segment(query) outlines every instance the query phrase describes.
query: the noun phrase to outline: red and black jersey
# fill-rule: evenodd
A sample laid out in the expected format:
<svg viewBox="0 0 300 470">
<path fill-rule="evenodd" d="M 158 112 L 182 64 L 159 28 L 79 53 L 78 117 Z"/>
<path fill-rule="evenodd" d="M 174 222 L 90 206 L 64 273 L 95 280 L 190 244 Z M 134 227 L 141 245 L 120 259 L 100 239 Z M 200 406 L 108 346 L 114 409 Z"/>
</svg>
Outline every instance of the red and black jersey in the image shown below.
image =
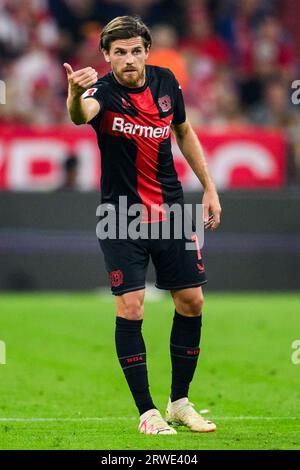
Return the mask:
<svg viewBox="0 0 300 470">
<path fill-rule="evenodd" d="M 96 132 L 101 155 L 101 203 L 111 203 L 117 207 L 119 200 L 119 196 L 127 196 L 128 205 L 139 203 L 144 204 L 150 215 L 151 205 L 160 206 L 165 203 L 169 205 L 183 200 L 183 192 L 174 165 L 171 149 L 170 128 L 171 124 L 180 124 L 186 120 L 184 103 L 181 89 L 172 72 L 168 69 L 155 66 L 146 66 L 146 78 L 144 86 L 137 88 L 128 88 L 118 83 L 112 72 L 99 79 L 95 85 L 84 93 L 83 98 L 95 98 L 101 105 L 100 113 L 89 122 Z M 157 212 L 157 220 L 163 220 L 164 211 L 160 208 Z"/>
</svg>

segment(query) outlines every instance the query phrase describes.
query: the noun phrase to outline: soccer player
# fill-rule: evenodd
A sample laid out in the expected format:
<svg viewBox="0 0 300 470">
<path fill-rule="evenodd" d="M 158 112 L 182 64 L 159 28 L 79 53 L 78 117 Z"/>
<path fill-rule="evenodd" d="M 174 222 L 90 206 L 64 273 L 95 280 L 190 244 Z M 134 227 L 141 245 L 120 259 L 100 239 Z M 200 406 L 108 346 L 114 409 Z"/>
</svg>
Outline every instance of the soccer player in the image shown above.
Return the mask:
<svg viewBox="0 0 300 470">
<path fill-rule="evenodd" d="M 217 192 L 209 174 L 201 145 L 186 117 L 182 90 L 170 69 L 145 65 L 151 45 L 151 34 L 139 17 L 124 16 L 115 18 L 105 26 L 101 33 L 100 46 L 106 60 L 111 66 L 112 71 L 98 80 L 96 71 L 91 66 L 74 72 L 69 64 L 65 63 L 69 86 L 67 105 L 71 119 L 76 124 L 90 123 L 96 132 L 101 155 L 101 201 L 118 212 L 119 196 L 127 196 L 128 204 L 141 203 L 147 209 L 156 208 L 155 217 L 141 219 L 148 226 L 165 223 L 163 204 L 183 204 L 183 191 L 174 166 L 170 140 L 170 128 L 174 132 L 178 145 L 203 187 L 204 227 L 213 230 L 219 226 L 221 209 Z M 167 239 L 118 239 L 103 239 L 99 240 L 111 282 L 111 288 L 116 300 L 116 324 L 115 339 L 118 358 L 140 415 L 138 431 L 147 434 L 177 434 L 172 425 L 185 425 L 190 431 L 209 432 L 216 429 L 215 424 L 199 415 L 188 400 L 188 391 L 196 368 L 199 352 L 203 299 L 202 285 L 207 282 L 200 250 L 185 250 L 186 238 L 177 239 L 171 236 Z M 172 368 L 171 392 L 164 420 L 154 403 L 149 390 L 146 362 L 146 351 L 142 333 L 146 271 L 150 255 L 156 270 L 156 287 L 170 291 L 174 302 L 175 310 L 170 340 L 170 349 Z"/>
</svg>

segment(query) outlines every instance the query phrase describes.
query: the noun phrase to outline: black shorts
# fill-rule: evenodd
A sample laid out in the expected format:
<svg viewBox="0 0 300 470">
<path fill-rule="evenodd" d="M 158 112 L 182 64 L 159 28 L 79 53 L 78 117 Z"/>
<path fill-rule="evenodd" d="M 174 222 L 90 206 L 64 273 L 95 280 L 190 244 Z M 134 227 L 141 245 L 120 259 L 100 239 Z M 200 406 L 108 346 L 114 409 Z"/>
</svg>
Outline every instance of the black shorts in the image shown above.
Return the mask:
<svg viewBox="0 0 300 470">
<path fill-rule="evenodd" d="M 148 264 L 151 257 L 156 273 L 156 281 L 155 286 L 160 289 L 171 290 L 201 286 L 207 282 L 201 251 L 198 247 L 198 241 L 193 231 L 190 236 L 179 239 L 174 238 L 172 230 L 170 239 L 164 239 L 161 235 L 163 222 L 155 222 L 152 224 L 158 224 L 158 228 L 160 235 L 158 239 L 151 239 L 151 237 L 144 239 L 138 238 L 137 240 L 127 239 L 106 239 L 102 240 L 98 238 L 104 257 L 106 269 L 108 273 L 111 285 L 111 290 L 114 295 L 121 295 L 121 294 L 145 288 L 145 281 Z M 186 242 L 195 242 L 195 249 L 186 250 Z M 150 224 L 146 224 L 150 230 Z"/>
</svg>

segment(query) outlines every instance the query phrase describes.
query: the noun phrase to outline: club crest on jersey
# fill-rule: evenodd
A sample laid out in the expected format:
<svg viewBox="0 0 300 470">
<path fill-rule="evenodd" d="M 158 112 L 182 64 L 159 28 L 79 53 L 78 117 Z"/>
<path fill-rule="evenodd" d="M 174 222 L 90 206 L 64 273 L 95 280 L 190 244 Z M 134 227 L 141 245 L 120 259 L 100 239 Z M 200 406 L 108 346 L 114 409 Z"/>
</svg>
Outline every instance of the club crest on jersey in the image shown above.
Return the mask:
<svg viewBox="0 0 300 470">
<path fill-rule="evenodd" d="M 161 97 L 158 99 L 158 103 L 160 107 L 163 112 L 166 112 L 170 110 L 172 105 L 171 103 L 171 99 L 168 95 L 164 95 L 166 96 Z"/>
<path fill-rule="evenodd" d="M 82 98 L 84 98 L 92 96 L 96 93 L 97 89 L 98 88 L 91 88 L 87 90 L 86 91 L 82 96 L 84 97 Z"/>
</svg>

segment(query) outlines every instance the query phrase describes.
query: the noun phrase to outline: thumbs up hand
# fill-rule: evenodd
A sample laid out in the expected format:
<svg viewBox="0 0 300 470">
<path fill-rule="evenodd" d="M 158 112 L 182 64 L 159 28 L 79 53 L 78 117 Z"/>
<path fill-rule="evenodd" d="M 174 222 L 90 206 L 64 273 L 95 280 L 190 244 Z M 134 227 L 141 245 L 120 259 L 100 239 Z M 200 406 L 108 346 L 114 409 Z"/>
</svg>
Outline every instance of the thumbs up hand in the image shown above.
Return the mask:
<svg viewBox="0 0 300 470">
<path fill-rule="evenodd" d="M 79 96 L 85 92 L 89 88 L 96 83 L 98 79 L 98 75 L 96 71 L 92 67 L 88 67 L 75 71 L 74 72 L 70 64 L 64 63 L 63 65 L 66 71 L 69 85 L 70 94 L 73 96 Z"/>
</svg>

